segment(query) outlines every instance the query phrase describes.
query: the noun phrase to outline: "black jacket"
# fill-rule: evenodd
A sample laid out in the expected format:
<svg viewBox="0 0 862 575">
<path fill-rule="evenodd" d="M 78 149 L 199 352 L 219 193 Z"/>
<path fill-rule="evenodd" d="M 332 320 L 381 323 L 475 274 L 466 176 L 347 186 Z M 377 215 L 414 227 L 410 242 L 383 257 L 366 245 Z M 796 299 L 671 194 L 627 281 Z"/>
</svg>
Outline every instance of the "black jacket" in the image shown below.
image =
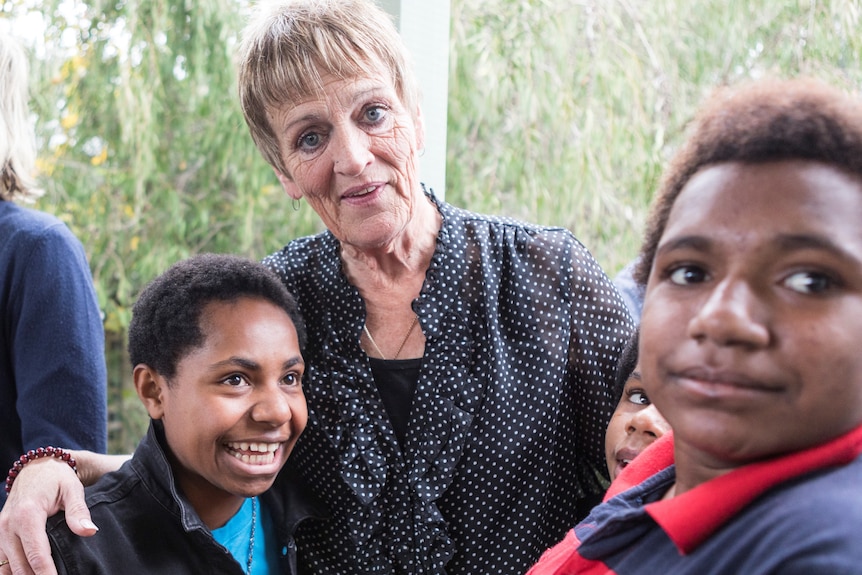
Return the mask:
<svg viewBox="0 0 862 575">
<path fill-rule="evenodd" d="M 68 529 L 63 512 L 48 520 L 48 533 L 56 566 L 60 575 L 88 575 L 145 574 L 152 573 L 178 575 L 242 575 L 244 570 L 223 546 L 219 544 L 188 502 L 178 491 L 164 449 L 164 436 L 160 422 L 151 422 L 148 433 L 135 452 L 134 457 L 117 471 L 106 475 L 86 491 L 87 506 L 100 530 L 94 537 L 79 538 Z M 279 574 L 296 575 L 296 550 L 293 533 L 300 520 L 316 514 L 317 507 L 296 479 L 284 469 L 272 487 L 260 497 L 272 512 L 279 548 Z"/>
</svg>

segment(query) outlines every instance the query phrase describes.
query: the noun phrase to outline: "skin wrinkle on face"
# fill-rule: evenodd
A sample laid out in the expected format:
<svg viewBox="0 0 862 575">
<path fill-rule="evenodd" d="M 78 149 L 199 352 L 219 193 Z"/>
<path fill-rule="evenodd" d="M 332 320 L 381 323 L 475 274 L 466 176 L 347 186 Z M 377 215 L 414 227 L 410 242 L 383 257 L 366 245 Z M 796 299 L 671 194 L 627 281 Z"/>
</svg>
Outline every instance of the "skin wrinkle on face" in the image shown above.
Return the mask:
<svg viewBox="0 0 862 575">
<path fill-rule="evenodd" d="M 170 381 L 150 371 L 154 384 L 144 402 L 152 418 L 162 419 L 177 481 L 204 521 L 209 518 L 200 510 L 226 508 L 232 511 L 217 521 L 226 520 L 238 509 L 245 497 L 261 493 L 271 486 L 306 424 L 307 410 L 301 383 L 304 366 L 294 325 L 283 309 L 263 299 L 242 297 L 233 302 L 215 301 L 207 305 L 201 317 L 201 330 L 207 336 L 202 345 L 188 353 L 178 362 L 175 376 Z M 249 456 L 253 450 L 246 443 L 280 443 L 271 461 L 262 463 L 259 456 L 245 462 L 236 457 L 236 447 L 246 447 Z M 143 364 L 136 367 L 136 375 L 149 368 Z"/>
<path fill-rule="evenodd" d="M 417 153 L 423 138 L 421 118 L 418 112 L 411 114 L 404 108 L 388 75 L 382 72 L 370 78 L 344 79 L 329 75 L 323 75 L 323 92 L 270 113 L 272 123 L 276 128 L 283 162 L 288 174 L 277 174 L 288 195 L 294 199 L 305 198 L 327 227 L 342 243 L 360 250 L 387 249 L 395 240 L 412 232 L 410 225 L 418 206 L 427 210 L 432 207 L 425 202 L 417 176 Z M 301 139 L 320 141 L 313 150 L 300 149 Z M 368 188 L 372 191 L 363 197 L 360 190 Z"/>
<path fill-rule="evenodd" d="M 862 181 L 823 163 L 789 160 L 759 164 L 726 163 L 704 168 L 689 181 L 673 205 L 650 272 L 641 327 L 641 360 L 646 392 L 675 430 L 678 493 L 748 462 L 810 447 L 845 433 L 862 422 L 862 358 L 857 349 L 862 336 L 862 230 L 857 222 L 862 209 Z"/>
</svg>

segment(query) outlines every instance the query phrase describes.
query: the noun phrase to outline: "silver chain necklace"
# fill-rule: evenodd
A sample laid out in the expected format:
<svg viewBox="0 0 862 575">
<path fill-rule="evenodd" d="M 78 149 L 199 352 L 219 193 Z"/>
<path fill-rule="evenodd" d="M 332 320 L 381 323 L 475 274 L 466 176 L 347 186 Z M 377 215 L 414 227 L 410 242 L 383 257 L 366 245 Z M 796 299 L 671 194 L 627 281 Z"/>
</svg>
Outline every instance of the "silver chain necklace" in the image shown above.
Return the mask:
<svg viewBox="0 0 862 575">
<path fill-rule="evenodd" d="M 418 316 L 414 316 L 413 322 L 412 322 L 393 359 L 397 359 L 400 354 L 418 322 Z M 387 359 L 373 338 L 366 324 L 363 327 L 364 332 L 368 340 L 383 360 Z"/>
<path fill-rule="evenodd" d="M 256 523 L 257 499 L 255 495 L 252 499 L 252 523 L 250 536 L 247 562 L 246 575 L 251 575 L 253 561 L 254 547 L 255 543 Z"/>
</svg>

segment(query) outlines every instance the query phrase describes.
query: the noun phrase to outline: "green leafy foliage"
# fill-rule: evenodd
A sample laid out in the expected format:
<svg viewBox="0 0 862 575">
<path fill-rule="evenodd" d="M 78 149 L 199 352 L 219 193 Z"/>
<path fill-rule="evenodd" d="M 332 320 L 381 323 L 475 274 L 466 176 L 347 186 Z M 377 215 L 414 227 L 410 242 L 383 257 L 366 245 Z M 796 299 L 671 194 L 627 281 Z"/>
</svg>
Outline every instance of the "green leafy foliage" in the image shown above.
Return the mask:
<svg viewBox="0 0 862 575">
<path fill-rule="evenodd" d="M 447 200 L 477 210 L 504 214 L 572 229 L 612 276 L 638 252 L 647 206 L 669 157 L 681 141 L 685 125 L 704 96 L 717 86 L 765 75 L 788 77 L 801 74 L 817 76 L 856 91 L 862 84 L 862 42 L 859 0 L 781 0 L 652 0 L 644 3 L 631 0 L 452 0 L 447 179 Z"/>
<path fill-rule="evenodd" d="M 137 293 L 146 283 L 176 261 L 198 252 L 232 252 L 260 258 L 292 238 L 319 230 L 318 220 L 308 208 L 294 213 L 274 175 L 255 149 L 243 120 L 236 96 L 233 51 L 242 21 L 239 4 L 231 0 L 119 2 L 71 3 L 65 0 L 50 0 L 40 3 L 46 21 L 44 57 L 32 59 L 32 102 L 42 154 L 40 164 L 46 195 L 36 206 L 61 217 L 86 246 L 105 323 L 108 353 L 112 451 L 128 451 L 142 435 L 147 418 L 134 392 L 125 347 L 125 333 Z M 9 15 L 27 7 L 25 1 L 7 7 Z"/>
<path fill-rule="evenodd" d="M 612 275 L 637 253 L 645 212 L 664 165 L 680 141 L 687 121 L 704 95 L 718 85 L 763 75 L 813 74 L 850 88 L 862 86 L 861 0 L 650 0 L 452 0 L 446 199 L 479 212 L 505 214 L 540 223 L 571 228 Z M 240 0 L 156 0 L 140 1 L 0 0 L 0 19 L 38 10 L 46 21 L 45 37 L 34 46 L 32 105 L 41 142 L 43 182 L 48 192 L 37 206 L 60 216 L 84 242 L 89 255 L 108 336 L 112 423 L 111 451 L 129 451 L 141 435 L 147 418 L 134 395 L 123 349 L 131 308 L 140 287 L 175 261 L 197 252 L 233 252 L 261 258 L 293 238 L 320 230 L 319 220 L 307 206 L 296 213 L 250 140 L 238 106 L 232 57 L 246 5 Z"/>
</svg>

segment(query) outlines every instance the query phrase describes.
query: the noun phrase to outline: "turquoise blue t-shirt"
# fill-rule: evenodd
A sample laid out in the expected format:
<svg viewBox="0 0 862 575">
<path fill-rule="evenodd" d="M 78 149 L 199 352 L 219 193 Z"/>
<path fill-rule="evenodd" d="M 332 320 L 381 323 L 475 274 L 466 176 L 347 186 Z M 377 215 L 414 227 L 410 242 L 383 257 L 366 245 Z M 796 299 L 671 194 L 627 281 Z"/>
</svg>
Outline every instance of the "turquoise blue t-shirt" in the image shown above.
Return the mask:
<svg viewBox="0 0 862 575">
<path fill-rule="evenodd" d="M 249 543 L 252 530 L 253 504 L 257 507 L 255 521 L 255 540 L 252 553 L 253 558 L 251 571 L 251 575 L 268 575 L 275 570 L 278 563 L 277 550 L 272 542 L 276 541 L 273 522 L 269 511 L 259 498 L 247 498 L 236 514 L 223 526 L 212 531 L 213 537 L 230 552 L 245 572 L 247 566 L 250 547 Z"/>
</svg>

